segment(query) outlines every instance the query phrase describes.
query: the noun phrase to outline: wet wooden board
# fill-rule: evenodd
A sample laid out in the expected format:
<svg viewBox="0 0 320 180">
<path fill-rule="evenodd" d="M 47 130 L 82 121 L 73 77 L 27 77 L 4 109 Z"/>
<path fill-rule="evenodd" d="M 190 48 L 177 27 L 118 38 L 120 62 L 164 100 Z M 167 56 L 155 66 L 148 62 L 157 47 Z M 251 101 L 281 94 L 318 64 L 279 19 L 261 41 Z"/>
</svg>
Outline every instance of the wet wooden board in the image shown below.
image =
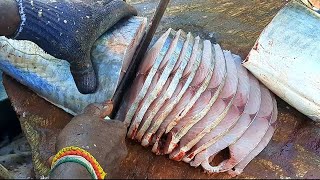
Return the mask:
<svg viewBox="0 0 320 180">
<path fill-rule="evenodd" d="M 159 34 L 163 33 L 167 28 L 182 29 L 212 40 L 217 40 L 225 49 L 229 49 L 233 52 L 239 54 L 244 58 L 248 53 L 260 33 L 276 13 L 287 1 L 279 0 L 264 1 L 256 0 L 252 1 L 242 0 L 237 1 L 229 0 L 214 1 L 210 0 L 172 0 L 158 30 Z M 277 98 L 279 113 L 278 118 L 279 124 L 270 144 L 252 161 L 238 178 L 320 178 L 320 123 L 315 123 L 297 111 L 281 100 Z M 39 160 L 34 163 L 37 170 L 44 173 L 48 170 L 46 159 L 54 153 L 54 146 L 56 135 L 70 120 L 72 116 L 42 99 L 14 80 L 6 76 L 4 82 L 6 89 L 15 109 L 20 117 L 22 127 L 33 149 L 33 156 Z M 121 171 L 110 173 L 111 177 L 126 178 L 230 178 L 227 174 L 206 175 L 201 168 L 194 168 L 183 162 L 177 162 L 170 160 L 165 156 L 155 156 L 150 149 L 142 147 L 139 143 L 127 141 L 129 154 L 121 167 Z M 142 16 L 151 16 L 158 1 L 150 0 L 127 0 L 136 7 Z"/>
</svg>

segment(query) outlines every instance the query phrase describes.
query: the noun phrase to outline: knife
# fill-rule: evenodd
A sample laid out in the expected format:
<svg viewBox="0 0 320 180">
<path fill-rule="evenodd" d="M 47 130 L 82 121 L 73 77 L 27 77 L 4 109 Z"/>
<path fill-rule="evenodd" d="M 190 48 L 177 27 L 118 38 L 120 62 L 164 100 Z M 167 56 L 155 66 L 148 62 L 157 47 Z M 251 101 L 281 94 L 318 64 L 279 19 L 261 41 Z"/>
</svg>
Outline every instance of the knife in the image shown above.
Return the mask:
<svg viewBox="0 0 320 180">
<path fill-rule="evenodd" d="M 143 37 L 135 53 L 126 73 L 123 78 L 116 90 L 114 95 L 112 99 L 113 109 L 110 118 L 114 120 L 115 116 L 119 109 L 125 93 L 130 88 L 138 70 L 138 68 L 141 63 L 150 44 L 153 37 L 166 9 L 168 4 L 170 0 L 160 0 L 160 2 L 152 19 L 149 24 L 148 28 Z"/>
</svg>

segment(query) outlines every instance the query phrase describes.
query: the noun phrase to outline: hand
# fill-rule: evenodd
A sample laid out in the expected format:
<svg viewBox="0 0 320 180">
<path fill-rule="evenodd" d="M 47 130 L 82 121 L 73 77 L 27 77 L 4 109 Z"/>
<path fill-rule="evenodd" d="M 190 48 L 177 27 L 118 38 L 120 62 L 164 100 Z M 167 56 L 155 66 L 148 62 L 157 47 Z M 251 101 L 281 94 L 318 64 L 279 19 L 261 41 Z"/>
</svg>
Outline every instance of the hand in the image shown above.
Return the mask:
<svg viewBox="0 0 320 180">
<path fill-rule="evenodd" d="M 57 58 L 67 60 L 70 64 L 71 72 L 79 91 L 84 94 L 93 93 L 96 89 L 97 85 L 97 81 L 90 57 L 91 48 L 94 42 L 107 30 L 124 17 L 136 15 L 136 10 L 132 7 L 122 0 L 61 0 L 57 1 L 49 0 L 18 0 L 19 12 L 21 21 L 19 26 L 14 34 L 8 37 L 19 40 L 28 40 L 33 42 L 40 46 L 43 50 Z M 18 14 L 16 9 L 12 14 Z M 5 9 L 3 6 L 0 10 Z"/>
<path fill-rule="evenodd" d="M 84 111 L 84 113 L 73 118 L 60 133 L 57 140 L 56 147 L 57 152 L 65 147 L 72 146 L 76 146 L 88 151 L 91 155 L 95 157 L 109 177 L 115 172 L 121 162 L 127 154 L 127 151 L 125 143 L 126 132 L 127 130 L 123 122 L 112 120 L 103 120 L 101 116 L 104 116 L 111 113 L 113 105 L 109 104 L 104 109 L 102 105 L 94 104 L 90 104 Z M 90 176 L 86 169 L 80 165 L 73 163 L 64 163 L 57 167 L 51 174 L 51 178 L 59 178 L 57 179 L 66 178 L 90 178 Z"/>
</svg>

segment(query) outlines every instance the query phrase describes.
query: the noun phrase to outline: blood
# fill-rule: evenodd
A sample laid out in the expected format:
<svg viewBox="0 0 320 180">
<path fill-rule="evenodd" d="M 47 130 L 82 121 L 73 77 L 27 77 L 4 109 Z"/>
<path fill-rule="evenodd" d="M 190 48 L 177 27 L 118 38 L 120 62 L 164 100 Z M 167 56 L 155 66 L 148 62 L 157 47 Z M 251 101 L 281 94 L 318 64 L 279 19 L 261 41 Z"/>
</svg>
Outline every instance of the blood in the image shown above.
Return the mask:
<svg viewBox="0 0 320 180">
<path fill-rule="evenodd" d="M 259 43 L 257 41 L 252 49 L 258 51 L 258 49 Z"/>
<path fill-rule="evenodd" d="M 173 160 L 177 161 L 181 161 L 183 157 L 184 157 L 186 153 L 181 151 L 180 151 L 177 155 L 172 158 Z"/>
</svg>

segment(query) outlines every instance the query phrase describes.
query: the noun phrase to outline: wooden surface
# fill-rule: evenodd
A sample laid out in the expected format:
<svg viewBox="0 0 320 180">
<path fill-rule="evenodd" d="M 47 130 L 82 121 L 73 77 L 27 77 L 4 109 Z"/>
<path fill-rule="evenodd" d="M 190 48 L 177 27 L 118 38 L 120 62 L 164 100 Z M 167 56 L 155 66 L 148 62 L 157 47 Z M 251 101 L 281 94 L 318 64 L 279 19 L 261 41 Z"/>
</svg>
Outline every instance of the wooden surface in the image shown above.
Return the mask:
<svg viewBox="0 0 320 180">
<path fill-rule="evenodd" d="M 256 0 L 251 1 L 241 0 L 237 1 L 231 0 L 214 1 L 210 0 L 172 0 L 157 32 L 161 33 L 169 27 L 176 29 L 181 28 L 186 31 L 190 31 L 201 36 L 221 43 L 225 49 L 229 49 L 245 58 L 259 34 L 277 12 L 286 2 L 277 0 L 264 1 Z M 279 124 L 274 136 L 265 150 L 252 161 L 238 178 L 320 178 L 320 124 L 312 121 L 281 100 L 277 99 L 279 112 L 278 120 Z M 56 135 L 71 119 L 70 115 L 42 99 L 14 80 L 6 76 L 4 82 L 8 94 L 20 118 L 22 127 L 32 148 L 35 167 L 40 174 L 47 172 L 46 160 L 54 151 L 54 146 Z M 206 175 L 200 168 L 194 168 L 183 162 L 177 162 L 170 160 L 165 156 L 155 156 L 150 149 L 143 147 L 136 142 L 127 141 L 129 153 L 119 172 L 112 173 L 119 178 L 230 178 L 225 174 Z M 139 10 L 140 15 L 151 16 L 158 1 L 154 0 L 132 0 L 128 2 L 133 4 Z"/>
</svg>

